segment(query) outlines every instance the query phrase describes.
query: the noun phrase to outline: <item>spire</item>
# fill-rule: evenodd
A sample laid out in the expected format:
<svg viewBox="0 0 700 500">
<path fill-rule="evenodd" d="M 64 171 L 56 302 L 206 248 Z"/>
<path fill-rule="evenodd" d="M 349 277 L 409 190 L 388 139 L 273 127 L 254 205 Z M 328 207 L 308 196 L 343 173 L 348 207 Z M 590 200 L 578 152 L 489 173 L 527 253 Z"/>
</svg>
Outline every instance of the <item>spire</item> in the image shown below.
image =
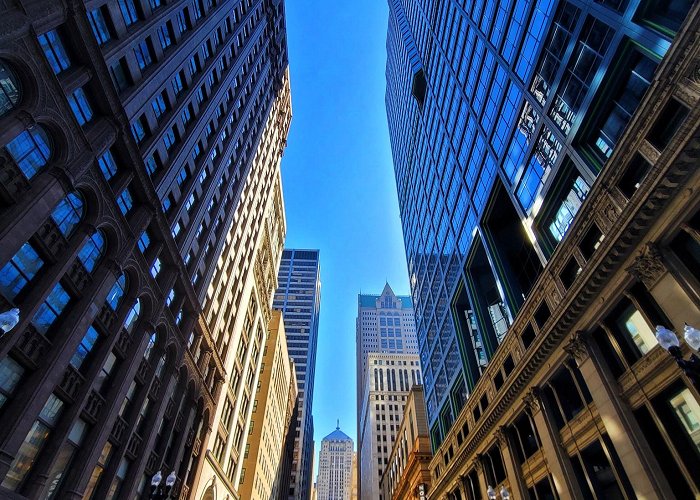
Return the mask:
<svg viewBox="0 0 700 500">
<path fill-rule="evenodd" d="M 339 419 L 337 419 L 337 425 L 336 430 L 339 430 L 340 429 L 339 424 Z"/>
</svg>

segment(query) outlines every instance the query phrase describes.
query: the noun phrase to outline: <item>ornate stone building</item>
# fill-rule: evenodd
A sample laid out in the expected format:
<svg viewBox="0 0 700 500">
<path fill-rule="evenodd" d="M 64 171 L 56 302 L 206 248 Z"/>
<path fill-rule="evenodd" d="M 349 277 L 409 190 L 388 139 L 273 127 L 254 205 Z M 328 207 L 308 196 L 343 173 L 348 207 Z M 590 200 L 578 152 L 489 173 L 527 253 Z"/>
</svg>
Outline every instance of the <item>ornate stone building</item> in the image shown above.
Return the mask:
<svg viewBox="0 0 700 500">
<path fill-rule="evenodd" d="M 177 498 L 193 497 L 207 462 L 211 464 L 227 397 L 234 391 L 236 404 L 227 432 L 234 442 L 237 426 L 247 429 L 251 409 L 241 404 L 256 382 L 285 231 L 279 164 L 291 116 L 283 5 L 280 0 L 99 0 L 83 2 L 0 0 L 0 311 L 19 307 L 21 322 L 0 339 L 0 494 L 31 498 L 131 498 L 145 494 L 155 471 L 178 476 L 173 491 Z M 238 479 L 247 431 L 221 461 L 218 486 Z M 249 316 L 251 331 L 243 329 Z"/>
</svg>

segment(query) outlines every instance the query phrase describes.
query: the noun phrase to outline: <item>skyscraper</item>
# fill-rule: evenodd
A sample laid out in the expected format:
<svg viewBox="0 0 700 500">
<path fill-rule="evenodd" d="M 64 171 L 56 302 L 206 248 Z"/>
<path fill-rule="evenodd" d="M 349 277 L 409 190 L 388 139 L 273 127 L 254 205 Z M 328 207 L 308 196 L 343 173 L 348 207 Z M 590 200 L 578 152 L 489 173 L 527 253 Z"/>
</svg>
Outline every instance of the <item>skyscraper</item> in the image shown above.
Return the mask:
<svg viewBox="0 0 700 500">
<path fill-rule="evenodd" d="M 324 437 L 321 443 L 317 484 L 317 498 L 327 500 L 351 500 L 352 484 L 353 444 L 352 439 L 342 432 L 338 426 L 335 431 Z"/>
<path fill-rule="evenodd" d="M 406 296 L 396 296 L 387 282 L 380 295 L 362 294 L 358 295 L 358 313 L 356 324 L 357 392 L 358 451 L 357 464 L 358 492 L 361 499 L 382 499 L 380 481 L 396 435 L 408 392 L 412 385 L 421 383 L 416 334 L 411 299 Z"/>
<path fill-rule="evenodd" d="M 290 397 L 296 402 L 296 380 L 293 363 L 288 356 L 284 327 L 281 312 L 273 311 L 263 357 L 263 365 L 254 398 L 254 404 L 258 406 L 251 420 L 249 443 L 244 454 L 243 469 L 239 491 L 240 497 L 252 500 L 281 499 L 279 485 L 285 481 L 282 475 L 283 456 L 286 437 L 290 422 L 288 410 Z M 294 387 L 294 391 L 290 394 L 290 386 Z"/>
<path fill-rule="evenodd" d="M 697 466 L 698 455 L 679 451 L 698 442 L 680 413 L 699 418 L 698 393 L 656 344 L 653 327 L 660 323 L 682 330 L 683 317 L 699 318 L 697 272 L 697 203 L 677 194 L 698 188 L 697 159 L 698 90 L 692 68 L 698 61 L 698 5 L 692 2 L 541 0 L 437 2 L 390 0 L 386 105 L 420 351 L 432 445 L 432 497 L 482 498 L 488 485 L 508 487 L 515 497 L 547 498 L 555 490 L 560 497 L 609 498 L 613 496 L 690 497 L 700 490 L 698 478 L 686 472 Z M 649 370 L 647 379 L 640 378 L 638 359 Z M 546 463 L 546 474 L 531 473 Z M 670 367 L 667 376 L 660 375 L 661 366 Z"/>
<path fill-rule="evenodd" d="M 247 404 L 256 384 L 285 231 L 279 165 L 291 117 L 283 3 L 279 0 L 221 1 L 102 0 L 68 5 L 51 1 L 5 5 L 0 13 L 5 29 L 0 36 L 0 177 L 0 311 L 18 306 L 21 322 L 0 340 L 0 490 L 33 498 L 132 498 L 145 492 L 155 471 L 177 475 L 174 494 L 199 498 L 217 476 L 217 487 L 236 495 L 251 409 Z"/>
<path fill-rule="evenodd" d="M 297 372 L 298 394 L 298 414 L 292 476 L 290 482 L 289 499 L 308 500 L 311 492 L 313 460 L 313 422 L 312 409 L 321 289 L 320 274 L 320 252 L 316 250 L 284 249 L 278 275 L 279 286 L 275 295 L 273 307 L 283 312 L 290 356 L 294 359 Z"/>
</svg>

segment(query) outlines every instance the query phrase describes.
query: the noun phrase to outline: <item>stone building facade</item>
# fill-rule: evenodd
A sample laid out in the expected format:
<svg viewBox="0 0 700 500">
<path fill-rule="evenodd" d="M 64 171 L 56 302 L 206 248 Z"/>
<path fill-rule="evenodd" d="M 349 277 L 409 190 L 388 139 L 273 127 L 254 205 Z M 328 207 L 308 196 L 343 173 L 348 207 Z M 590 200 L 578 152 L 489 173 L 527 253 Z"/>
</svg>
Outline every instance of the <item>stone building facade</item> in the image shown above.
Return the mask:
<svg viewBox="0 0 700 500">
<path fill-rule="evenodd" d="M 0 341 L 0 496 L 71 498 L 132 498 L 146 493 L 151 477 L 157 470 L 178 475 L 173 494 L 182 499 L 193 496 L 213 446 L 231 381 L 225 378 L 242 346 L 255 382 L 264 338 L 250 341 L 240 332 L 251 302 L 258 304 L 259 321 L 268 316 L 285 230 L 278 165 L 291 117 L 284 26 L 284 7 L 282 1 L 135 0 L 71 2 L 7 0 L 0 3 L 0 271 L 0 311 L 18 306 L 21 322 Z M 239 474 L 245 437 L 235 451 L 231 478 Z M 239 408 L 234 415 L 247 430 L 251 408 Z M 214 293 L 225 274 L 231 294 Z M 219 258 L 237 248 L 235 266 Z M 234 309 L 244 311 L 233 325 Z M 254 285 L 260 296 L 250 300 Z"/>
</svg>

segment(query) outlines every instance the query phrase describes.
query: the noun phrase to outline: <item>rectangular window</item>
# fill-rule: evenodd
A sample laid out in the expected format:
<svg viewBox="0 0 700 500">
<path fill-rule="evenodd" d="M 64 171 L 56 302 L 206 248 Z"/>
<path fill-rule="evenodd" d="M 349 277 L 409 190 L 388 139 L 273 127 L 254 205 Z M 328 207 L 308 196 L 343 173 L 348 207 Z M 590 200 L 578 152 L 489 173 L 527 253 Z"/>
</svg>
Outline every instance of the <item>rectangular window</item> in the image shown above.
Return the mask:
<svg viewBox="0 0 700 500">
<path fill-rule="evenodd" d="M 188 198 L 185 203 L 185 207 L 187 212 L 190 212 L 193 207 L 194 207 L 196 199 L 195 193 L 192 193 Z"/>
<path fill-rule="evenodd" d="M 52 393 L 42 409 L 37 419 L 33 424 L 14 458 L 6 475 L 2 483 L 2 486 L 12 491 L 17 491 L 39 455 L 49 436 L 51 431 L 55 426 L 63 410 L 64 403 Z"/>
<path fill-rule="evenodd" d="M 15 298 L 27 285 L 41 268 L 44 263 L 30 243 L 25 243 L 10 260 L 0 270 L 0 292 L 6 299 L 11 300 Z"/>
<path fill-rule="evenodd" d="M 160 43 L 161 47 L 164 51 L 172 45 L 173 36 L 172 31 L 172 26 L 169 20 L 163 25 L 159 26 L 157 30 Z"/>
<path fill-rule="evenodd" d="M 158 155 L 155 151 L 154 154 L 150 156 L 145 160 L 145 164 L 146 170 L 149 176 L 149 177 L 153 177 L 154 174 L 159 171 L 162 166 Z"/>
<path fill-rule="evenodd" d="M 117 203 L 119 207 L 122 214 L 126 216 L 130 212 L 133 207 L 133 200 L 130 192 L 128 188 L 127 188 L 122 191 L 117 200 Z"/>
<path fill-rule="evenodd" d="M 144 231 L 141 235 L 138 241 L 138 247 L 141 252 L 141 253 L 145 253 L 146 249 L 149 247 L 150 243 L 150 237 L 148 231 Z"/>
<path fill-rule="evenodd" d="M 97 159 L 98 165 L 106 181 L 110 179 L 117 173 L 118 169 L 117 165 L 112 154 L 110 150 L 108 150 Z"/>
<path fill-rule="evenodd" d="M 174 239 L 180 234 L 182 227 L 181 223 L 178 221 L 176 221 L 171 230 L 171 233 Z"/>
<path fill-rule="evenodd" d="M 152 277 L 155 278 L 157 277 L 161 270 L 161 262 L 159 258 L 156 258 L 150 270 Z"/>
<path fill-rule="evenodd" d="M 71 365 L 78 370 L 82 367 L 85 360 L 98 341 L 100 336 L 96 329 L 92 325 L 89 326 L 87 331 L 77 348 L 76 351 L 70 361 Z"/>
<path fill-rule="evenodd" d="M 125 24 L 127 28 L 139 20 L 139 16 L 135 5 L 133 0 L 118 0 L 119 7 Z"/>
<path fill-rule="evenodd" d="M 53 30 L 39 36 L 38 39 L 44 53 L 54 73 L 58 74 L 69 68 L 71 66 L 71 62 L 60 38 L 56 30 Z"/>
<path fill-rule="evenodd" d="M 75 117 L 79 124 L 82 126 L 89 122 L 93 116 L 93 112 L 83 89 L 79 87 L 68 97 L 68 101 Z"/>
<path fill-rule="evenodd" d="M 181 114 L 181 120 L 183 124 L 183 128 L 187 129 L 187 126 L 191 123 L 192 119 L 193 110 L 191 104 L 188 104 L 183 110 Z"/>
<path fill-rule="evenodd" d="M 25 369 L 13 359 L 9 355 L 0 361 L 0 407 L 1 409 L 11 396 L 24 375 Z"/>
<path fill-rule="evenodd" d="M 124 91 L 129 88 L 132 84 L 131 78 L 126 61 L 126 60 L 123 56 L 115 63 L 110 67 L 110 72 L 114 83 L 116 87 L 120 92 Z"/>
<path fill-rule="evenodd" d="M 177 142 L 177 131 L 175 125 L 163 135 L 163 142 L 168 153 L 175 145 Z"/>
<path fill-rule="evenodd" d="M 99 45 L 102 45 L 109 41 L 112 37 L 111 32 L 107 20 L 110 19 L 108 10 L 106 5 L 104 5 L 88 12 L 88 18 L 94 35 Z"/>
<path fill-rule="evenodd" d="M 161 0 L 149 0 L 149 6 L 150 6 L 152 11 L 155 10 L 161 6 L 162 4 Z"/>
<path fill-rule="evenodd" d="M 182 34 L 189 30 L 190 26 L 189 19 L 186 12 L 187 8 L 186 10 L 179 11 L 176 17 L 178 25 L 179 32 Z"/>
<path fill-rule="evenodd" d="M 142 142 L 148 134 L 148 127 L 146 118 L 144 114 L 141 114 L 131 125 L 132 134 L 138 145 Z"/>
<path fill-rule="evenodd" d="M 167 99 L 167 95 L 165 91 L 163 91 L 151 102 L 151 106 L 153 110 L 156 120 L 159 121 L 163 114 L 167 111 L 168 107 L 166 99 Z"/>
<path fill-rule="evenodd" d="M 55 497 L 56 492 L 60 487 L 66 475 L 66 471 L 68 471 L 88 429 L 87 423 L 83 419 L 78 419 L 73 425 L 69 433 L 66 443 L 62 446 L 50 471 L 48 477 L 46 493 L 46 499 L 51 500 Z"/>
<path fill-rule="evenodd" d="M 153 54 L 150 41 L 150 37 L 138 43 L 134 49 L 134 53 L 137 60 L 139 66 L 141 70 L 145 70 L 153 64 Z"/>
<path fill-rule="evenodd" d="M 45 334 L 64 310 L 72 298 L 58 282 L 44 301 L 39 307 L 32 320 L 33 323 L 38 332 Z"/>
<path fill-rule="evenodd" d="M 182 69 L 179 73 L 174 76 L 171 82 L 174 93 L 177 98 L 181 94 L 185 87 L 186 80 Z"/>
</svg>

